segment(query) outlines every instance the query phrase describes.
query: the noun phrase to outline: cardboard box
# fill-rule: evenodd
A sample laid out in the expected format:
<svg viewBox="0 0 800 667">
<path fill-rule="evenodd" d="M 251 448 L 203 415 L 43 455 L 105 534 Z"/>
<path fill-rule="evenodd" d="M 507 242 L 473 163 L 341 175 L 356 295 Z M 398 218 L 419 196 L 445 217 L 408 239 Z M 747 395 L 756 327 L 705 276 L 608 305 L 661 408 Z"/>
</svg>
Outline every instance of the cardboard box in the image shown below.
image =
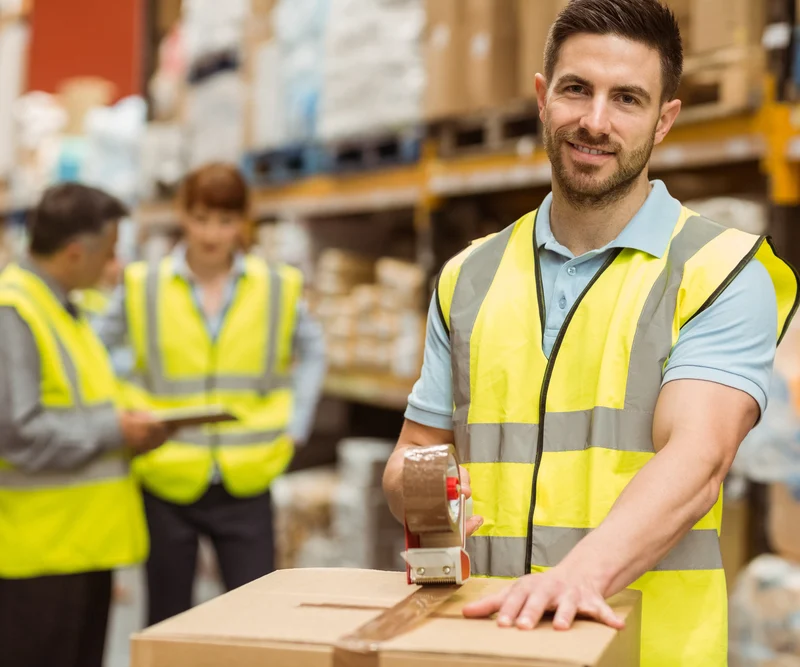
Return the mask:
<svg viewBox="0 0 800 667">
<path fill-rule="evenodd" d="M 407 585 L 404 573 L 339 569 L 278 570 L 277 572 L 137 634 L 132 639 L 132 667 L 217 667 L 224 664 L 245 667 L 333 667 L 333 645 L 412 593 L 416 589 Z M 472 579 L 418 628 L 379 644 L 379 660 L 357 663 L 394 667 L 631 667 L 639 666 L 641 595 L 629 590 L 612 600 L 612 606 L 626 619 L 626 628 L 621 633 L 595 622 L 578 621 L 571 632 L 555 632 L 549 622 L 530 632 L 499 628 L 494 620 L 466 620 L 460 611 L 465 603 L 508 586 L 508 581 Z"/>
<path fill-rule="evenodd" d="M 527 100 L 536 98 L 535 75 L 539 73 L 544 74 L 544 53 L 548 36 L 550 29 L 560 10 L 560 3 L 553 0 L 519 0 L 519 42 L 518 87 L 519 95 Z"/>
<path fill-rule="evenodd" d="M 691 18 L 690 41 L 693 53 L 700 54 L 731 47 L 747 47 L 759 44 L 766 24 L 766 12 L 763 0 L 694 0 Z"/>
<path fill-rule="evenodd" d="M 769 539 L 772 547 L 777 553 L 788 560 L 800 563 L 800 501 L 796 500 L 790 488 L 784 484 L 772 484 L 769 491 L 769 507 L 768 530 Z"/>
<path fill-rule="evenodd" d="M 425 114 L 428 119 L 434 119 L 457 115 L 467 110 L 466 87 L 467 74 L 464 66 L 466 54 L 466 14 L 463 0 L 426 0 L 427 22 L 424 47 L 426 73 Z"/>
<path fill-rule="evenodd" d="M 470 110 L 490 109 L 507 103 L 517 95 L 517 0 L 465 0 L 467 13 L 467 33 L 468 37 L 466 65 L 467 79 L 467 102 Z"/>
</svg>

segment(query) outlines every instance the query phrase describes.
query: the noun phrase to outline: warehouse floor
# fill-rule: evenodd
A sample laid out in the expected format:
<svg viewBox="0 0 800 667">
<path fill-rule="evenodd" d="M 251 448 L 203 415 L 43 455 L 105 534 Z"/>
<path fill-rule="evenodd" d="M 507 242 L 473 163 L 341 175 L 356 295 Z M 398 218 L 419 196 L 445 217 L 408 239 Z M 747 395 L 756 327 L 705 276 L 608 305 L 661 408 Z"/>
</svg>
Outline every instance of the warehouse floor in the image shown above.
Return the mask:
<svg viewBox="0 0 800 667">
<path fill-rule="evenodd" d="M 115 581 L 125 589 L 126 593 L 125 599 L 115 602 L 112 608 L 106 654 L 105 667 L 130 667 L 130 635 L 142 628 L 144 621 L 145 588 L 143 568 L 121 570 L 115 574 Z M 207 577 L 198 577 L 195 588 L 195 599 L 199 603 L 209 600 L 222 592 L 220 585 L 214 580 Z"/>
</svg>

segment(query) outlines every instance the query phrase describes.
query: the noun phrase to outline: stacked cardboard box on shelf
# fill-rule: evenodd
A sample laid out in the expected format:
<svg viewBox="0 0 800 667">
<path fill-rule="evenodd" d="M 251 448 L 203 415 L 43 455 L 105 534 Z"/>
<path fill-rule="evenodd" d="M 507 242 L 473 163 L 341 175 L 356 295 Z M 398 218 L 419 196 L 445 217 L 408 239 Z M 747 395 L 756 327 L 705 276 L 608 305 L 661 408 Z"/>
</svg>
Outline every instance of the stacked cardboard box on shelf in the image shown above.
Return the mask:
<svg viewBox="0 0 800 667">
<path fill-rule="evenodd" d="M 535 74 L 543 72 L 545 47 L 551 25 L 570 0 L 428 0 L 425 47 L 427 75 L 426 116 L 434 120 L 502 106 L 519 99 L 530 100 L 535 98 Z M 746 50 L 759 44 L 765 25 L 764 0 L 665 0 L 678 19 L 686 56 L 714 54 L 725 49 L 738 48 Z M 743 57 L 741 67 L 745 65 L 747 58 Z"/>
<path fill-rule="evenodd" d="M 333 369 L 367 372 L 404 378 L 413 378 L 418 374 L 422 359 L 425 319 L 420 309 L 424 279 L 423 271 L 417 265 L 388 258 L 382 258 L 376 262 L 338 250 L 326 250 L 319 260 L 315 284 L 314 310 L 326 333 L 329 363 Z"/>
</svg>

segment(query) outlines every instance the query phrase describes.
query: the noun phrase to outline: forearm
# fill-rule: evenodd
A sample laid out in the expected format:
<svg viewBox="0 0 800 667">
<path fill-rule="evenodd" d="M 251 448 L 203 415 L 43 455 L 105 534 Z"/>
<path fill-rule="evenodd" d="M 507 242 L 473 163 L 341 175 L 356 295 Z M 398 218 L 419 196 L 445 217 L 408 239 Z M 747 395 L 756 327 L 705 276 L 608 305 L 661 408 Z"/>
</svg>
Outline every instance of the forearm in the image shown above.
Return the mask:
<svg viewBox="0 0 800 667">
<path fill-rule="evenodd" d="M 584 539 L 561 563 L 561 567 L 578 569 L 594 581 L 606 597 L 616 594 L 657 565 L 703 516 L 709 512 L 718 498 L 724 473 L 724 463 L 711 457 L 703 459 L 690 442 L 672 442 L 643 467 L 622 493 L 604 522 Z"/>
</svg>

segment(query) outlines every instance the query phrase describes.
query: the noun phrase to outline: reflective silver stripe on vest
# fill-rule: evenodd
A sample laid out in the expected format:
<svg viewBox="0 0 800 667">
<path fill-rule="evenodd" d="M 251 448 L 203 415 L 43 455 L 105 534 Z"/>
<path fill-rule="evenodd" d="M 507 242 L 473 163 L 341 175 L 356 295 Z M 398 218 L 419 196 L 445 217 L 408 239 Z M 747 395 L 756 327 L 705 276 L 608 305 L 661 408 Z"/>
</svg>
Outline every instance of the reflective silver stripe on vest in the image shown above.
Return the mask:
<svg viewBox="0 0 800 667">
<path fill-rule="evenodd" d="M 267 324 L 266 329 L 268 337 L 268 347 L 265 371 L 260 379 L 260 385 L 261 393 L 266 395 L 276 386 L 276 372 L 279 337 L 279 328 L 283 290 L 282 289 L 282 280 L 278 272 L 269 267 L 270 284 L 269 307 L 267 311 Z"/>
<path fill-rule="evenodd" d="M 606 408 L 596 408 L 592 410 L 560 413 L 548 413 L 544 444 L 544 452 L 561 452 L 582 451 L 590 447 L 597 447 L 619 451 L 652 453 L 652 414 Z M 480 447 L 471 447 L 471 463 L 529 463 L 535 459 L 538 428 L 538 424 L 505 423 L 501 424 L 459 424 L 455 426 L 456 440 L 479 443 Z"/>
<path fill-rule="evenodd" d="M 202 377 L 171 379 L 166 376 L 159 343 L 158 306 L 160 275 L 160 266 L 156 264 L 148 267 L 145 291 L 146 315 L 145 332 L 147 356 L 147 367 L 144 374 L 143 383 L 144 388 L 156 396 L 186 396 L 206 393 L 211 385 L 217 391 L 255 391 L 266 394 L 273 390 L 290 386 L 288 378 L 275 376 L 275 367 L 278 343 L 277 338 L 282 293 L 281 276 L 270 267 L 270 306 L 267 310 L 266 330 L 269 336 L 269 346 L 266 356 L 264 373 L 259 375 L 216 375 L 212 378 Z"/>
<path fill-rule="evenodd" d="M 488 575 L 504 577 L 518 577 L 526 573 L 520 568 L 525 559 L 526 537 L 507 537 L 473 536 L 468 539 L 468 549 L 472 563 L 472 572 L 479 575 Z M 691 530 L 652 571 L 715 570 L 723 569 L 718 536 L 716 530 Z M 546 567 L 555 567 L 590 531 L 586 529 L 546 527 L 534 525 L 533 566 Z"/>
<path fill-rule="evenodd" d="M 221 446 L 248 446 L 270 444 L 286 433 L 284 429 L 240 432 L 209 432 L 198 429 L 184 429 L 173 439 L 175 443 L 202 447 Z"/>
<path fill-rule="evenodd" d="M 21 295 L 26 299 L 33 308 L 37 311 L 49 328 L 57 345 L 61 362 L 73 395 L 73 400 L 75 408 L 82 408 L 84 404 L 83 398 L 80 390 L 80 386 L 77 369 L 61 338 L 47 313 L 41 308 L 34 297 L 27 292 L 22 285 L 8 283 L 3 288 Z"/>
<path fill-rule="evenodd" d="M 465 259 L 454 292 L 450 307 L 451 353 L 453 384 L 453 392 L 456 406 L 453 417 L 454 424 L 467 423 L 470 398 L 470 339 L 480 308 L 488 293 L 514 229 L 512 225 L 478 247 Z M 468 448 L 469 443 L 458 443 L 460 459 L 470 461 Z M 461 447 L 466 447 L 468 451 L 461 451 Z"/>
<path fill-rule="evenodd" d="M 701 249 L 724 232 L 725 228 L 702 217 L 696 216 L 689 219 L 670 245 L 667 264 L 655 282 L 645 303 L 639 319 L 631 349 L 625 401 L 625 409 L 632 409 L 653 414 L 660 390 L 664 366 L 672 347 L 672 329 L 677 303 L 677 296 L 683 277 L 686 263 Z"/>
<path fill-rule="evenodd" d="M 129 469 L 127 460 L 121 455 L 106 456 L 95 460 L 75 470 L 63 472 L 59 471 L 41 471 L 33 473 L 28 473 L 16 468 L 0 468 L 0 489 L 39 489 L 73 487 L 93 482 L 98 482 L 128 477 Z"/>
<path fill-rule="evenodd" d="M 670 243 L 666 266 L 653 285 L 640 316 L 631 349 L 624 410 L 601 408 L 576 413 L 546 413 L 544 447 L 546 452 L 580 451 L 588 447 L 600 447 L 622 451 L 652 452 L 652 419 L 661 384 L 663 368 L 672 346 L 672 327 L 677 306 L 677 297 L 687 261 L 708 243 L 724 232 L 724 228 L 703 218 L 693 216 Z M 515 226 L 511 226 L 476 249 L 463 263 L 453 295 L 450 316 L 450 330 L 455 411 L 453 418 L 456 445 L 463 462 L 531 462 L 535 461 L 538 426 L 533 424 L 469 424 L 471 353 L 471 336 L 481 308 L 504 255 Z M 475 538 L 470 540 L 470 552 L 479 564 L 478 572 L 500 576 L 519 576 L 518 570 L 525 560 L 526 537 L 518 538 Z M 719 558 L 718 539 L 714 530 L 713 540 L 689 534 L 657 569 L 714 569 Z M 544 566 L 559 559 L 578 542 L 573 530 L 533 526 L 533 563 Z"/>
</svg>

